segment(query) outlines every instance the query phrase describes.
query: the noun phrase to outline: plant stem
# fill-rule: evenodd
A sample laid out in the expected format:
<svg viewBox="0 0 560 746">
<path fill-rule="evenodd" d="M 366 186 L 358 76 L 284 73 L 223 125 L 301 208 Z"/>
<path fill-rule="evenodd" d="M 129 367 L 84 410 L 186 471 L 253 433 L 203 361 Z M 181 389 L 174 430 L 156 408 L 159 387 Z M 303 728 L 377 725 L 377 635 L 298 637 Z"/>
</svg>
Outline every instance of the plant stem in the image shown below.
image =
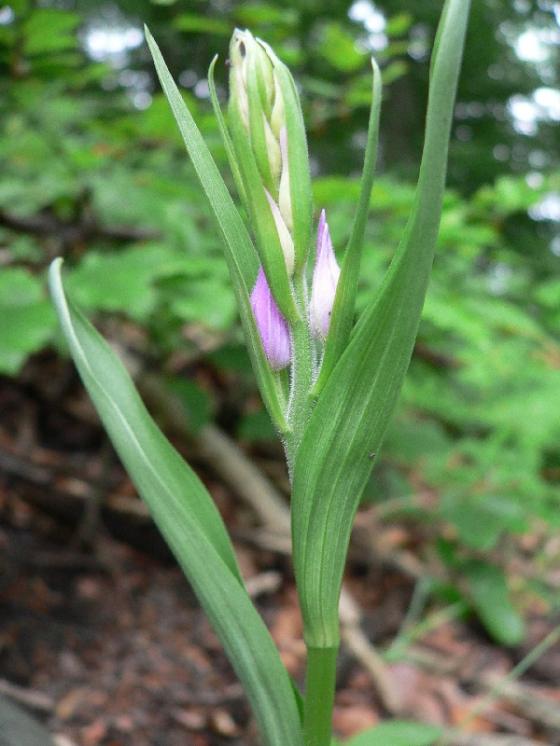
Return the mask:
<svg viewBox="0 0 560 746">
<path fill-rule="evenodd" d="M 306 690 L 304 714 L 304 740 L 305 746 L 330 746 L 332 731 L 332 713 L 334 700 L 338 646 L 326 648 L 308 648 L 306 679 Z"/>
<path fill-rule="evenodd" d="M 291 433 L 286 440 L 286 451 L 289 470 L 291 475 L 296 452 L 302 437 L 309 414 L 310 406 L 309 392 L 311 387 L 313 366 L 312 361 L 311 342 L 308 324 L 307 289 L 305 277 L 302 272 L 294 281 L 296 300 L 301 318 L 292 325 L 293 362 L 291 376 L 290 397 L 288 407 L 288 421 Z"/>
</svg>

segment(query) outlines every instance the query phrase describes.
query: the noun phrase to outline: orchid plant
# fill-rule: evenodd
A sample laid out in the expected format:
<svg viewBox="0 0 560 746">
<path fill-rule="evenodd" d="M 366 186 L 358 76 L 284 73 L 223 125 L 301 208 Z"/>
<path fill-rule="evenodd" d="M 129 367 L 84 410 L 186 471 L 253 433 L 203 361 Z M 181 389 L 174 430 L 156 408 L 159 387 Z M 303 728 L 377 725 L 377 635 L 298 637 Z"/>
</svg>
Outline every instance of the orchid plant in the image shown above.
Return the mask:
<svg viewBox="0 0 560 746">
<path fill-rule="evenodd" d="M 242 208 L 238 209 L 150 33 L 145 33 L 161 82 L 221 235 L 247 345 L 264 403 L 284 445 L 292 492 L 291 512 L 293 559 L 308 654 L 304 696 L 290 678 L 268 631 L 247 593 L 230 538 L 208 491 L 159 430 L 142 403 L 125 368 L 105 342 L 64 293 L 60 259 L 53 263 L 50 274 L 51 292 L 71 354 L 116 449 L 208 615 L 246 691 L 266 746 L 328 746 L 333 742 L 331 724 L 339 634 L 338 601 L 353 520 L 399 394 L 413 348 L 437 240 L 445 178 L 449 136 L 469 10 L 469 0 L 445 0 L 432 57 L 425 140 L 414 207 L 403 236 L 381 287 L 356 320 L 355 299 L 376 157 L 381 99 L 381 73 L 373 60 L 372 104 L 360 195 L 341 267 L 337 264 L 325 211 L 320 211 L 316 230 L 305 128 L 297 88 L 289 71 L 268 45 L 247 31 L 234 31 L 230 48 L 230 96 L 226 115 L 219 106 L 214 81 L 215 58 L 209 69 L 210 93 Z M 374 731 L 360 736 L 359 744 L 379 743 Z"/>
</svg>

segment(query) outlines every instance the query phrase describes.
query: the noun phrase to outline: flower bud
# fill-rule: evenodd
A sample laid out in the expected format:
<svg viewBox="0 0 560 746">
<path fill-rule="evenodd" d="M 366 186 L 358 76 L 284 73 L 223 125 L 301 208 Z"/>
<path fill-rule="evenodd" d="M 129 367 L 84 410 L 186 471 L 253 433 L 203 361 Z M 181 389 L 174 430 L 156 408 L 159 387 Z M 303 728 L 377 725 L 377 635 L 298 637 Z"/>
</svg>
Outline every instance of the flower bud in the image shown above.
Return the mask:
<svg viewBox="0 0 560 746">
<path fill-rule="evenodd" d="M 321 210 L 318 228 L 315 266 L 314 266 L 310 307 L 310 325 L 313 336 L 324 341 L 328 333 L 340 270 L 335 255 L 326 218 L 325 210 Z"/>
<path fill-rule="evenodd" d="M 275 87 L 275 98 L 271 115 L 271 127 L 280 144 L 282 163 L 279 204 L 294 241 L 296 272 L 304 270 L 309 252 L 312 217 L 312 198 L 311 181 L 305 129 L 302 111 L 296 84 L 287 66 L 281 62 L 269 45 L 264 42 L 260 42 L 268 54 L 273 68 Z"/>
<path fill-rule="evenodd" d="M 275 136 L 280 140 L 280 133 L 285 124 L 285 113 L 283 96 L 279 82 L 276 75 L 274 75 L 274 90 L 275 92 L 273 104 L 270 120 L 272 130 Z"/>
<path fill-rule="evenodd" d="M 250 300 L 257 327 L 267 359 L 274 370 L 280 370 L 288 366 L 291 360 L 291 341 L 289 328 L 285 318 L 280 311 L 275 301 L 267 281 L 263 268 L 260 267 Z"/>
<path fill-rule="evenodd" d="M 311 226 L 311 184 L 305 131 L 299 98 L 294 81 L 288 69 L 265 42 L 254 38 L 249 31 L 236 30 L 230 43 L 230 94 L 228 114 L 232 139 L 247 198 L 247 204 L 257 237 L 257 247 L 272 288 L 279 299 L 279 280 L 275 268 L 278 264 L 277 254 L 281 244 L 290 277 L 295 270 L 303 273 L 309 249 Z M 270 202 L 269 195 L 282 216 L 282 229 L 279 224 L 276 212 Z M 290 236 L 290 249 L 287 253 L 286 230 Z M 274 225 L 278 236 L 270 235 Z"/>
<path fill-rule="evenodd" d="M 256 161 L 261 179 L 266 187 L 276 196 L 280 176 L 281 158 L 279 141 L 272 128 L 272 117 L 277 91 L 271 60 L 260 42 L 248 31 L 235 30 L 230 45 L 230 115 L 241 117 L 248 145 Z"/>
<path fill-rule="evenodd" d="M 283 165 L 278 128 L 282 124 L 277 120 L 283 111 L 282 97 L 268 48 L 248 31 L 236 30 L 230 43 L 230 96 L 228 110 L 228 122 L 236 158 L 243 183 L 246 205 L 256 237 L 256 247 L 274 298 L 285 317 L 292 320 L 297 317 L 297 308 L 294 301 L 291 277 L 294 271 L 294 241 L 279 205 L 279 192 Z"/>
<path fill-rule="evenodd" d="M 288 274 L 291 275 L 294 269 L 294 246 L 292 238 L 280 209 L 268 191 L 266 191 L 266 196 L 273 216 L 284 257 Z"/>
<path fill-rule="evenodd" d="M 279 192 L 279 208 L 287 227 L 291 232 L 293 228 L 293 219 L 291 203 L 291 199 L 289 175 L 288 149 L 287 144 L 287 132 L 285 126 L 280 130 L 279 139 L 282 163 Z"/>
</svg>

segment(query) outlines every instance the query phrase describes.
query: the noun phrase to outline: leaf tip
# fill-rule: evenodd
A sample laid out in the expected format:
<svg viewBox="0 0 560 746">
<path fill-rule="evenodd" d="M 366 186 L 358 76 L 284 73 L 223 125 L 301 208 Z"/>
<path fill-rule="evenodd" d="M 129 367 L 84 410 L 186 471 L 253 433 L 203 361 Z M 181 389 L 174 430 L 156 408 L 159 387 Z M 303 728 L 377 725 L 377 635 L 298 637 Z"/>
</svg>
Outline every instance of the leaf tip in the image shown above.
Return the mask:
<svg viewBox="0 0 560 746">
<path fill-rule="evenodd" d="M 209 66 L 208 73 L 208 78 L 213 81 L 214 76 L 214 72 L 215 66 L 219 57 L 219 53 L 216 53 L 212 59 Z"/>
<path fill-rule="evenodd" d="M 48 277 L 49 287 L 53 295 L 55 287 L 59 285 L 61 281 L 61 270 L 64 259 L 61 257 L 57 257 L 51 262 L 48 273 Z"/>
<path fill-rule="evenodd" d="M 157 49 L 157 45 L 146 23 L 143 27 L 144 31 L 144 35 L 149 48 L 153 56 L 154 49 Z"/>
<path fill-rule="evenodd" d="M 61 270 L 64 261 L 62 257 L 57 257 L 51 263 L 48 273 L 48 284 L 50 295 L 60 322 L 64 331 L 66 328 L 66 319 L 68 312 L 66 297 L 62 281 Z"/>
</svg>

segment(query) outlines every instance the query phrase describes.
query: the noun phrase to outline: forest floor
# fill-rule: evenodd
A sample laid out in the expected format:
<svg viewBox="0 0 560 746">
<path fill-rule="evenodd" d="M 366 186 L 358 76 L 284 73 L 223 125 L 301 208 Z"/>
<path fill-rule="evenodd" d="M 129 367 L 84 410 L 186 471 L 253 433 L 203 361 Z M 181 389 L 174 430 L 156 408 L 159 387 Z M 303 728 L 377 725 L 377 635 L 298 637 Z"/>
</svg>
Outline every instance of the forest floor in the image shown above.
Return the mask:
<svg viewBox="0 0 560 746">
<path fill-rule="evenodd" d="M 54 358 L 42 361 L 43 378 L 0 379 L 0 694 L 18 703 L 46 725 L 60 746 L 253 746 L 258 742 L 244 695 L 188 585 L 169 556 L 98 425 L 70 367 Z M 555 625 L 545 608 L 536 608 L 528 621 L 527 641 L 519 648 L 507 649 L 494 644 L 472 617 L 466 617 L 456 605 L 412 615 L 417 577 L 419 539 L 415 526 L 391 526 L 379 530 L 376 556 L 353 551 L 349 564 L 345 591 L 355 605 L 355 620 L 348 622 L 340 657 L 334 722 L 337 734 L 345 738 L 395 714 L 444 726 L 450 746 L 528 746 L 532 744 L 560 744 L 560 644 L 555 644 L 520 679 L 502 679 Z M 186 439 L 175 443 L 195 465 L 212 493 L 233 536 L 243 574 L 292 675 L 302 685 L 305 660 L 301 621 L 285 543 L 260 530 L 258 518 L 220 476 Z M 377 656 L 399 635 L 404 643 L 398 657 Z M 261 464 L 264 471 L 276 470 L 269 453 Z M 405 639 L 402 633 L 405 618 L 415 633 Z M 500 682 L 500 691 L 487 698 Z"/>
</svg>

